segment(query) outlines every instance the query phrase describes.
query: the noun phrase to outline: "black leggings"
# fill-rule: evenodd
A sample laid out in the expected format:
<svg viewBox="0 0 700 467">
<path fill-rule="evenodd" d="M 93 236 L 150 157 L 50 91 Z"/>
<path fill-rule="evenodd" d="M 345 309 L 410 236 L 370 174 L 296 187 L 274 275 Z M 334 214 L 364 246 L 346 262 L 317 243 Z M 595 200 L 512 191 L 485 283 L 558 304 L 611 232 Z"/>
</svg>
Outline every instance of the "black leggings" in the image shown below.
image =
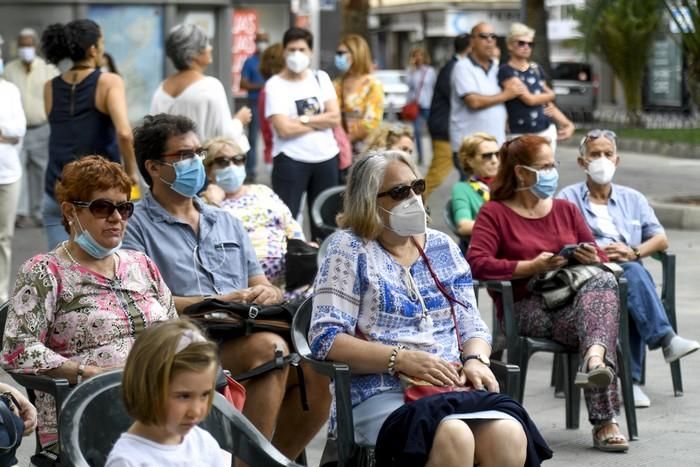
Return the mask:
<svg viewBox="0 0 700 467">
<path fill-rule="evenodd" d="M 292 159 L 282 152 L 273 158 L 272 187 L 274 191 L 288 207 L 295 218 L 299 213 L 302 195 L 306 191 L 309 220 L 311 221 L 311 208 L 316 197 L 325 189 L 339 185 L 339 159 L 337 155 L 326 161 L 315 163 L 302 162 Z M 313 222 L 310 221 L 312 241 L 322 236 L 321 232 L 314 228 Z"/>
</svg>

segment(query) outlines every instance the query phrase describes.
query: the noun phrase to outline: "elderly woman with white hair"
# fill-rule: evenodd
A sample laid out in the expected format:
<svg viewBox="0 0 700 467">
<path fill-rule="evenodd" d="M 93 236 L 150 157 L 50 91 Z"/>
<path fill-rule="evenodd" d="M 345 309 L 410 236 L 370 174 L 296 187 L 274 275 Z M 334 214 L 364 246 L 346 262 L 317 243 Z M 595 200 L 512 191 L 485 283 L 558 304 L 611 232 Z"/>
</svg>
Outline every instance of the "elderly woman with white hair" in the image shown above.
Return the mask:
<svg viewBox="0 0 700 467">
<path fill-rule="evenodd" d="M 537 465 L 552 454 L 522 407 L 507 396 L 498 394 L 498 384 L 489 366 L 490 334 L 477 309 L 470 269 L 459 249 L 446 234 L 426 227 L 426 215 L 421 198 L 426 186 L 410 157 L 405 152 L 388 150 L 369 154 L 352 167 L 344 197 L 344 211 L 338 219 L 342 229 L 333 235 L 316 280 L 309 339 L 314 357 L 348 364 L 353 372 L 351 385 L 355 438 L 361 445 L 376 446 L 377 465 L 426 466 L 512 466 Z M 409 377 L 415 382 L 452 390 L 443 394 L 422 398 L 408 404 L 402 385 Z"/>
<path fill-rule="evenodd" d="M 163 81 L 157 89 L 152 99 L 150 110 L 151 115 L 162 113 L 185 116 L 196 122 L 199 140 L 205 140 L 219 136 L 225 136 L 233 139 L 243 151 L 249 151 L 250 145 L 242 127 L 250 122 L 252 114 L 248 107 L 243 107 L 232 119 L 224 87 L 218 79 L 204 74 L 205 70 L 212 62 L 212 47 L 206 32 L 198 26 L 191 24 L 180 24 L 171 29 L 166 39 L 165 49 L 177 72 Z"/>
</svg>

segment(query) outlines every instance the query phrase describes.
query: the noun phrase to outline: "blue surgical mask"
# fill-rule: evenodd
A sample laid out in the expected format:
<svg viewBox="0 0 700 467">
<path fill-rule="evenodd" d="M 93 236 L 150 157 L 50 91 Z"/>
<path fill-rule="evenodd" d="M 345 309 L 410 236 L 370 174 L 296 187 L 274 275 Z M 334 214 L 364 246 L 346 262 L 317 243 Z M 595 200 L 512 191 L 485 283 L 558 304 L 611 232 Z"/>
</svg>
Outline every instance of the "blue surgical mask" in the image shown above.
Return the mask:
<svg viewBox="0 0 700 467">
<path fill-rule="evenodd" d="M 234 193 L 238 191 L 244 182 L 246 175 L 246 170 L 244 165 L 230 165 L 224 169 L 220 169 L 215 172 L 215 176 L 216 184 L 220 186 L 226 193 Z"/>
<path fill-rule="evenodd" d="M 204 185 L 206 177 L 205 169 L 201 157 L 195 156 L 191 158 L 179 161 L 173 164 L 162 162 L 162 164 L 172 166 L 175 170 L 175 179 L 172 183 L 161 179 L 164 183 L 168 184 L 173 191 L 185 197 L 192 198 L 200 192 Z"/>
<path fill-rule="evenodd" d="M 78 218 L 76 217 L 77 224 L 80 229 L 80 233 L 78 233 L 74 240 L 77 245 L 87 253 L 87 254 L 96 259 L 103 259 L 113 254 L 122 247 L 122 241 L 120 240 L 119 244 L 112 248 L 107 248 L 99 244 L 92 236 L 89 231 L 85 230 L 82 226 Z"/>
<path fill-rule="evenodd" d="M 348 71 L 350 67 L 350 63 L 348 59 L 348 54 L 336 54 L 335 57 L 335 67 L 340 71 L 344 73 L 344 72 Z"/>
<path fill-rule="evenodd" d="M 556 168 L 541 169 L 539 170 L 523 165 L 522 167 L 536 173 L 537 177 L 535 184 L 529 187 L 525 187 L 520 189 L 528 189 L 536 196 L 541 199 L 553 197 L 557 189 L 559 176 Z"/>
</svg>

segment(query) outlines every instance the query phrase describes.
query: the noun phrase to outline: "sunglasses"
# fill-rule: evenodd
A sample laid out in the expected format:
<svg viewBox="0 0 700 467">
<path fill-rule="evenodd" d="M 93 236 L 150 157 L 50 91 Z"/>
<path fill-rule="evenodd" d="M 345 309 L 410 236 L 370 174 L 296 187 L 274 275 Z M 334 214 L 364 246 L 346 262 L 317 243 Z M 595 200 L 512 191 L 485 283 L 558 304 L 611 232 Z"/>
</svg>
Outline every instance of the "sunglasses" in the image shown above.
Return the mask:
<svg viewBox="0 0 700 467">
<path fill-rule="evenodd" d="M 161 155 L 161 158 L 170 157 L 178 157 L 180 161 L 191 159 L 195 157 L 198 157 L 202 159 L 206 158 L 207 152 L 204 148 L 198 148 L 194 149 L 181 150 L 171 153 L 166 153 Z"/>
<path fill-rule="evenodd" d="M 378 194 L 377 198 L 383 197 L 389 195 L 394 201 L 401 201 L 407 199 L 410 195 L 411 191 L 417 195 L 421 195 L 425 191 L 426 187 L 426 183 L 424 179 L 416 179 L 409 185 L 401 185 L 394 187 L 387 191 Z"/>
<path fill-rule="evenodd" d="M 221 156 L 214 159 L 213 164 L 219 168 L 225 168 L 232 164 L 239 166 L 245 164 L 246 160 L 246 154 L 238 154 L 240 155 L 228 156 Z"/>
<path fill-rule="evenodd" d="M 533 41 L 529 41 L 517 40 L 516 43 L 517 46 L 523 48 L 521 47 L 526 47 L 533 48 L 535 43 Z"/>
<path fill-rule="evenodd" d="M 615 143 L 617 136 L 613 131 L 605 129 L 595 129 L 588 132 L 582 139 L 579 148 L 582 155 L 586 142 L 594 140 L 603 137 Z"/>
<path fill-rule="evenodd" d="M 115 204 L 111 201 L 104 199 L 98 199 L 90 202 L 80 201 L 72 201 L 73 205 L 80 207 L 88 208 L 95 218 L 109 218 L 114 212 L 116 210 L 124 221 L 130 218 L 134 211 L 134 203 L 128 201 Z"/>
<path fill-rule="evenodd" d="M 349 53 L 349 51 L 345 50 L 336 50 L 335 54 L 338 56 L 341 56 Z"/>
<path fill-rule="evenodd" d="M 497 151 L 493 152 L 487 152 L 479 154 L 480 157 L 485 160 L 490 160 L 495 157 L 498 157 L 499 152 Z"/>
<path fill-rule="evenodd" d="M 497 39 L 497 35 L 494 33 L 478 33 L 478 37 L 484 40 L 490 40 L 488 39 L 495 40 Z"/>
</svg>

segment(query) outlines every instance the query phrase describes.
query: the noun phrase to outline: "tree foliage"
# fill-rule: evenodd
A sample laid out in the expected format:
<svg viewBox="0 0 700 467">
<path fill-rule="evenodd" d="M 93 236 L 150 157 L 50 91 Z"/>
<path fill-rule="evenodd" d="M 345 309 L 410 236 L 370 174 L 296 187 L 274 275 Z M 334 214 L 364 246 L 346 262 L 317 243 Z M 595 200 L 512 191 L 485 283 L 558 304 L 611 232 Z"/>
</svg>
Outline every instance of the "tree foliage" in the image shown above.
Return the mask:
<svg viewBox="0 0 700 467">
<path fill-rule="evenodd" d="M 584 7 L 575 14 L 579 24 L 578 30 L 582 35 L 579 45 L 587 55 L 591 53 L 598 55 L 609 64 L 615 75 L 620 81 L 624 92 L 627 111 L 633 121 L 637 120 L 641 111 L 642 83 L 646 65 L 652 49 L 653 41 L 661 22 L 663 7 L 658 0 L 589 0 Z"/>
<path fill-rule="evenodd" d="M 367 24 L 369 11 L 369 0 L 342 0 L 342 36 L 349 34 L 357 34 L 365 38 L 365 40 L 369 41 L 369 33 Z"/>
<path fill-rule="evenodd" d="M 700 109 L 700 0 L 662 0 L 672 20 L 675 24 L 680 32 L 681 41 L 685 52 L 688 69 L 688 86 L 694 102 L 697 108 Z M 683 15 L 679 14 L 682 10 L 686 13 Z"/>
<path fill-rule="evenodd" d="M 533 51 L 532 59 L 545 69 L 547 76 L 551 76 L 550 52 L 547 27 L 547 21 L 548 17 L 545 5 L 545 0 L 523 0 L 525 8 L 525 16 L 524 20 L 527 25 L 535 30 L 535 38 L 537 45 Z"/>
</svg>

